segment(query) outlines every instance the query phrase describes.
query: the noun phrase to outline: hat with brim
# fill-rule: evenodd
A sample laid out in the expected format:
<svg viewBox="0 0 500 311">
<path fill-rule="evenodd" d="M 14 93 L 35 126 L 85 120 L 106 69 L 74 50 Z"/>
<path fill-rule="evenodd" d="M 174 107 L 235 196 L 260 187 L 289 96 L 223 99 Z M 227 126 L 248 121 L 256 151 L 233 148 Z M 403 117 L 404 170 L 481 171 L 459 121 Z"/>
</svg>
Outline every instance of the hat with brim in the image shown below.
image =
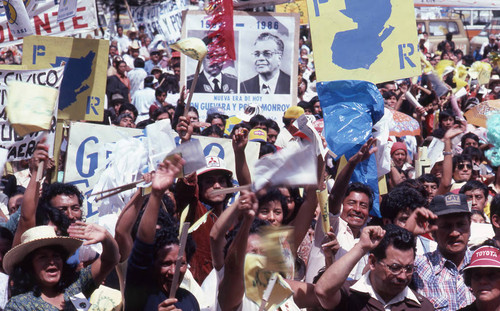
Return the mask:
<svg viewBox="0 0 500 311">
<path fill-rule="evenodd" d="M 218 171 L 229 175 L 229 177 L 232 177 L 233 172 L 230 170 L 226 168 L 226 165 L 224 160 L 223 159 L 216 156 L 208 156 L 204 158 L 206 162 L 206 167 L 197 170 L 197 175 L 199 176 L 205 174 L 209 172 Z"/>
<path fill-rule="evenodd" d="M 500 76 L 495 74 L 491 76 L 489 81 L 488 88 L 491 89 L 495 86 L 493 85 L 500 83 Z"/>
<path fill-rule="evenodd" d="M 500 268 L 500 249 L 490 246 L 482 246 L 474 251 L 469 264 L 464 270 L 468 270 L 474 268 Z"/>
<path fill-rule="evenodd" d="M 3 267 L 7 275 L 11 273 L 16 265 L 20 263 L 32 252 L 42 247 L 51 246 L 61 246 L 71 255 L 82 245 L 83 241 L 79 239 L 61 236 L 57 236 L 52 226 L 37 226 L 25 231 L 21 237 L 21 243 L 10 250 L 6 253 L 3 259 Z"/>
</svg>

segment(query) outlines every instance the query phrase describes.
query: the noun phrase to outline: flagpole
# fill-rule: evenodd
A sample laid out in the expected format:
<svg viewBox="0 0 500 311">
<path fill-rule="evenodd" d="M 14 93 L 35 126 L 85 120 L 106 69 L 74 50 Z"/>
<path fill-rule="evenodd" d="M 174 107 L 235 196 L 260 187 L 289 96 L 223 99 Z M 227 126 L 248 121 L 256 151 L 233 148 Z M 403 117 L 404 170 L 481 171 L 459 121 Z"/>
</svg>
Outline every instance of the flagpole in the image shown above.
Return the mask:
<svg viewBox="0 0 500 311">
<path fill-rule="evenodd" d="M 189 111 L 190 105 L 192 98 L 197 82 L 201 68 L 202 63 L 204 58 L 202 58 L 198 60 L 198 62 L 193 80 L 191 87 L 189 91 L 189 95 L 184 109 L 184 115 L 186 118 Z"/>
</svg>

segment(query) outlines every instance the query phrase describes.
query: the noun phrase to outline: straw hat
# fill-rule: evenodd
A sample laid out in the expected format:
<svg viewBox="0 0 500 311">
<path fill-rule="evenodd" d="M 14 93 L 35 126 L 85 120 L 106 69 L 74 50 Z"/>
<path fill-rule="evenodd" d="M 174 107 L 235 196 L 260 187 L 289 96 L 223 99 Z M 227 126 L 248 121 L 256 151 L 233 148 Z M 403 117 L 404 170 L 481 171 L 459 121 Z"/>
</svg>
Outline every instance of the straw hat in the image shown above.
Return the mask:
<svg viewBox="0 0 500 311">
<path fill-rule="evenodd" d="M 61 246 L 71 255 L 82 245 L 83 241 L 79 239 L 61 236 L 57 236 L 52 226 L 36 226 L 26 231 L 21 237 L 21 243 L 7 252 L 3 260 L 3 267 L 7 274 L 11 273 L 15 265 L 23 261 L 26 256 L 37 249 L 42 247 L 56 245 Z"/>
</svg>

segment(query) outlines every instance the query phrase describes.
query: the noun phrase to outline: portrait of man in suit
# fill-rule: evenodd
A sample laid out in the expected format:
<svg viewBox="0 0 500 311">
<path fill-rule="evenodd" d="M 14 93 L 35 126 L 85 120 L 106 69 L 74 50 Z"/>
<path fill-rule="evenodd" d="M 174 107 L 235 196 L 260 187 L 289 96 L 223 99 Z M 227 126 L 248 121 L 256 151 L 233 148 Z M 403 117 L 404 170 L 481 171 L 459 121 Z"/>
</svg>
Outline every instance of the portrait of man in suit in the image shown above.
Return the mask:
<svg viewBox="0 0 500 311">
<path fill-rule="evenodd" d="M 277 36 L 267 32 L 259 35 L 253 46 L 252 56 L 255 70 L 258 74 L 240 84 L 240 93 L 280 94 L 290 94 L 290 76 L 281 70 L 280 68 L 284 50 L 284 42 Z"/>
<path fill-rule="evenodd" d="M 217 63 L 213 62 L 210 53 L 203 59 L 203 69 L 200 73 L 198 79 L 194 92 L 197 93 L 236 93 L 238 84 L 237 77 L 231 74 L 221 72 L 223 69 L 223 63 Z M 194 74 L 187 77 L 187 88 L 190 89 L 194 79 Z M 206 37 L 202 40 L 208 45 L 211 40 Z"/>
</svg>

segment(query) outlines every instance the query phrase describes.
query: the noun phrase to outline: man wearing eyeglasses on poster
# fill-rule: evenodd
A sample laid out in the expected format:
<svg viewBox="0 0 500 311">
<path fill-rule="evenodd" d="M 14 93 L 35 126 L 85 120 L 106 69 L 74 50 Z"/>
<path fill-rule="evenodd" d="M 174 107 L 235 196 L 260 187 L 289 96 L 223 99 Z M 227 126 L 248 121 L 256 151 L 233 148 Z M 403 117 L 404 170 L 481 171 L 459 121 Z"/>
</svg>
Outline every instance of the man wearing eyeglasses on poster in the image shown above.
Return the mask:
<svg viewBox="0 0 500 311">
<path fill-rule="evenodd" d="M 368 226 L 363 229 L 359 242 L 347 253 L 330 266 L 319 279 L 315 287 L 315 292 L 322 307 L 327 310 L 415 310 L 433 310 L 432 304 L 424 297 L 408 287 L 411 281 L 414 268 L 416 241 L 414 236 L 409 231 L 395 225 L 389 224 L 383 228 L 376 226 Z M 358 281 L 347 281 L 348 273 L 367 252 L 370 252 L 368 263 L 369 271 L 362 276 Z"/>
<path fill-rule="evenodd" d="M 282 40 L 275 35 L 266 32 L 259 35 L 253 46 L 252 57 L 253 58 L 255 71 L 259 74 L 245 81 L 240 84 L 240 93 L 280 94 L 290 94 L 290 76 L 281 70 L 280 68 L 284 50 L 284 44 Z"/>
</svg>

